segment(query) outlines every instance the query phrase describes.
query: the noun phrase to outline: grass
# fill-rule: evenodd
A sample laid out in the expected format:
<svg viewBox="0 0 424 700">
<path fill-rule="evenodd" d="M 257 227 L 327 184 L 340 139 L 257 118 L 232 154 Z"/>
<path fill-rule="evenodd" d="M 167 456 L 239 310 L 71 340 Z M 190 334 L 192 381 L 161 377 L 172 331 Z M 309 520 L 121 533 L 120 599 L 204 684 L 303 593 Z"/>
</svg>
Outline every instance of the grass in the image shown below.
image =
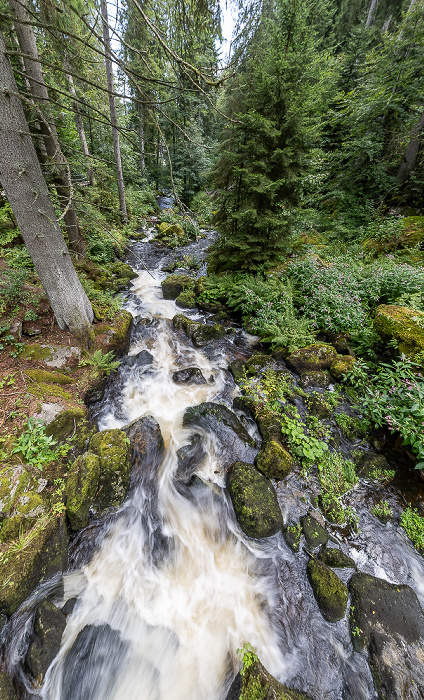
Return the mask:
<svg viewBox="0 0 424 700">
<path fill-rule="evenodd" d="M 422 554 L 424 554 L 424 517 L 420 516 L 417 510 L 410 507 L 407 507 L 401 515 L 400 523 L 404 530 L 416 549 Z"/>
</svg>

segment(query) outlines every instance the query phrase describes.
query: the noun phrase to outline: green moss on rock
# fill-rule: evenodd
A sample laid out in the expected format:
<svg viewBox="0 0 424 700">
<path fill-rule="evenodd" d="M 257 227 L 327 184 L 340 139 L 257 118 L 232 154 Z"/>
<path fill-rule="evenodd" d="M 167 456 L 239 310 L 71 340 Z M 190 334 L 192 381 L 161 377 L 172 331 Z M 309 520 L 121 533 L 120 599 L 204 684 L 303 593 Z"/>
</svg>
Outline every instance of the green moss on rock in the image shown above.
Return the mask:
<svg viewBox="0 0 424 700">
<path fill-rule="evenodd" d="M 64 614 L 49 600 L 44 600 L 37 608 L 35 616 L 33 633 L 25 660 L 28 667 L 33 677 L 41 684 L 47 670 L 59 651 L 62 637 L 66 624 L 66 619 Z"/>
<path fill-rule="evenodd" d="M 218 324 L 210 325 L 198 324 L 192 333 L 192 337 L 193 343 L 196 347 L 202 347 L 206 345 L 211 341 L 216 340 L 225 336 L 225 329 L 222 325 Z"/>
<path fill-rule="evenodd" d="M 61 398 L 65 401 L 73 401 L 73 396 L 69 392 L 64 390 L 63 388 L 53 384 L 49 384 L 44 382 L 33 382 L 31 386 L 30 390 L 32 394 L 43 399 L 49 396 L 54 396 L 58 398 Z"/>
<path fill-rule="evenodd" d="M 0 696 L 1 700 L 17 700 L 17 696 L 14 687 L 10 678 L 8 674 L 4 671 L 0 671 Z"/>
<path fill-rule="evenodd" d="M 284 449 L 280 443 L 273 440 L 266 441 L 258 455 L 256 465 L 260 472 L 264 474 L 268 478 L 273 478 L 279 480 L 284 479 L 290 472 L 294 463 L 294 460 L 288 451 Z"/>
<path fill-rule="evenodd" d="M 297 525 L 290 525 L 283 527 L 283 534 L 287 545 L 295 552 L 299 552 L 300 548 L 300 544 L 302 533 L 302 528 L 299 522 Z"/>
<path fill-rule="evenodd" d="M 312 387 L 325 389 L 328 388 L 332 381 L 330 376 L 328 372 L 320 371 L 309 371 L 311 372 L 302 373 L 300 379 L 300 384 L 304 389 Z"/>
<path fill-rule="evenodd" d="M 186 289 L 177 296 L 176 301 L 176 305 L 182 308 L 192 309 L 196 308 L 196 299 L 194 291 L 191 289 Z"/>
<path fill-rule="evenodd" d="M 324 545 L 328 542 L 328 534 L 322 525 L 311 515 L 305 515 L 300 520 L 305 537 L 308 545 L 313 548 Z"/>
<path fill-rule="evenodd" d="M 29 369 L 25 372 L 30 378 L 37 382 L 50 383 L 54 384 L 65 385 L 74 383 L 74 380 L 70 377 L 62 373 L 58 372 L 54 372 L 37 369 Z"/>
<path fill-rule="evenodd" d="M 89 509 L 93 502 L 97 492 L 99 483 L 101 470 L 99 457 L 91 451 L 79 456 L 74 462 L 70 468 L 65 490 L 66 506 L 67 513 L 72 530 L 80 530 L 88 524 L 89 516 Z"/>
<path fill-rule="evenodd" d="M 236 359 L 230 363 L 229 368 L 233 376 L 236 383 L 239 383 L 243 378 L 245 373 L 244 369 L 245 365 L 244 361 L 240 359 Z"/>
<path fill-rule="evenodd" d="M 95 501 L 95 506 L 101 510 L 119 507 L 125 498 L 130 483 L 130 450 L 129 441 L 125 433 L 116 428 L 95 434 L 90 441 L 90 451 L 98 456 L 100 464 L 100 472 L 98 494 Z"/>
<path fill-rule="evenodd" d="M 308 577 L 312 587 L 314 594 L 323 616 L 329 622 L 336 622 L 345 616 L 348 597 L 348 589 L 334 572 L 322 562 L 318 560 L 311 559 L 308 563 L 307 569 Z"/>
<path fill-rule="evenodd" d="M 323 546 L 318 555 L 319 560 L 328 566 L 332 568 L 356 568 L 354 560 L 345 554 L 339 549 L 334 547 L 329 547 Z"/>
<path fill-rule="evenodd" d="M 378 334 L 384 339 L 394 338 L 401 344 L 403 352 L 408 356 L 413 358 L 415 354 L 423 351 L 424 347 L 424 312 L 406 307 L 394 305 L 380 305 L 377 309 L 374 321 L 374 327 Z"/>
<path fill-rule="evenodd" d="M 229 475 L 227 487 L 229 492 L 237 519 L 243 531 L 250 537 L 260 538 L 272 536 L 282 528 L 282 517 L 276 493 L 270 481 L 258 472 L 253 465 L 240 462 L 236 462 L 232 467 Z"/>
<path fill-rule="evenodd" d="M 44 347 L 39 345 L 35 343 L 32 343 L 24 346 L 19 356 L 23 359 L 40 360 L 44 360 L 50 357 L 51 351 L 48 347 Z"/>
<path fill-rule="evenodd" d="M 194 299 L 194 280 L 187 275 L 178 275 L 174 274 L 168 276 L 161 284 L 164 299 L 175 299 L 185 291 L 192 291 Z"/>
<path fill-rule="evenodd" d="M 248 652 L 249 660 L 247 664 L 244 657 L 244 667 L 239 698 L 243 698 L 243 700 L 310 700 L 310 697 L 299 691 L 287 687 L 278 682 L 265 668 L 254 654 Z"/>
<path fill-rule="evenodd" d="M 86 413 L 84 409 L 80 408 L 70 408 L 72 409 L 67 409 L 58 414 L 46 427 L 45 431 L 47 435 L 51 436 L 59 442 L 63 441 L 76 431 L 81 421 L 85 420 Z"/>
<path fill-rule="evenodd" d="M 255 376 L 261 372 L 271 360 L 270 356 L 262 354 L 258 354 L 252 356 L 245 364 L 245 369 L 247 374 Z"/>
<path fill-rule="evenodd" d="M 349 372 L 352 371 L 355 363 L 355 359 L 349 355 L 344 355 L 335 359 L 330 366 L 330 373 L 335 379 L 339 379 Z"/>
<path fill-rule="evenodd" d="M 122 310 L 114 318 L 112 324 L 112 330 L 110 333 L 108 340 L 108 351 L 113 351 L 117 357 L 120 357 L 128 352 L 129 348 L 131 330 L 132 326 L 132 316 L 128 311 Z"/>
<path fill-rule="evenodd" d="M 293 370 L 299 374 L 315 371 L 328 369 L 332 363 L 337 357 L 337 352 L 331 345 L 322 343 L 315 343 L 298 350 L 287 357 L 287 363 Z"/>
</svg>

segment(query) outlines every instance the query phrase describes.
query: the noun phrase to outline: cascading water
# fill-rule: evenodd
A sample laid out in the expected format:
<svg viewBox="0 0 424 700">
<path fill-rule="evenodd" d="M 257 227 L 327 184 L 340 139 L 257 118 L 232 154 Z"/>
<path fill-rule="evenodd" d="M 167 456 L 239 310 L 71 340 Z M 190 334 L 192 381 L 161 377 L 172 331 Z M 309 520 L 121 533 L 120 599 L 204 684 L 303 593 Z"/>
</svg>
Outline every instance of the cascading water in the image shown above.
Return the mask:
<svg viewBox="0 0 424 700">
<path fill-rule="evenodd" d="M 223 464 L 214 452 L 213 436 L 207 436 L 210 448 L 196 472 L 201 478 L 188 494 L 182 493 L 174 479 L 177 466 L 177 450 L 190 441 L 192 431 L 182 427 L 182 416 L 187 407 L 234 393 L 234 386 L 226 380 L 226 357 L 212 363 L 201 351 L 182 341 L 169 322 L 176 312 L 175 302 L 162 300 L 159 275 L 141 271 L 133 286 L 138 312 L 151 321 L 149 336 L 138 342 L 136 333 L 130 355 L 147 348 L 155 360 L 149 367 L 135 370 L 126 379 L 122 392 L 119 420 L 107 402 L 99 419 L 101 429 L 120 427 L 134 419 L 150 415 L 158 422 L 165 442 L 164 457 L 155 464 L 149 464 L 104 538 L 100 549 L 82 572 L 72 573 L 65 577 L 64 601 L 78 592 L 78 599 L 65 631 L 60 652 L 48 672 L 42 693 L 43 700 L 155 700 L 223 699 L 238 667 L 237 650 L 248 642 L 261 651 L 262 659 L 271 672 L 283 680 L 286 666 L 271 616 L 275 593 L 266 554 L 248 544 L 234 522 L 222 488 L 224 484 Z M 197 366 L 209 381 L 199 386 L 180 386 L 172 381 L 172 374 L 179 368 Z"/>
</svg>

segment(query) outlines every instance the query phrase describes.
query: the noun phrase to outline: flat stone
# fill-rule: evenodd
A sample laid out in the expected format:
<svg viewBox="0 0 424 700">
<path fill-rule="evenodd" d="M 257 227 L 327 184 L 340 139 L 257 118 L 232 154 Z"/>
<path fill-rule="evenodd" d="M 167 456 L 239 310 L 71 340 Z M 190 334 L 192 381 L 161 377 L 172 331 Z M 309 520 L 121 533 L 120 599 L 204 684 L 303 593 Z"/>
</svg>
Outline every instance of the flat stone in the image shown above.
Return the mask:
<svg viewBox="0 0 424 700">
<path fill-rule="evenodd" d="M 40 412 L 34 415 L 35 419 L 42 421 L 47 425 L 51 423 L 65 408 L 62 404 L 56 403 L 42 403 Z"/>
<path fill-rule="evenodd" d="M 79 360 L 81 356 L 81 351 L 79 347 L 55 346 L 40 345 L 41 348 L 44 348 L 49 351 L 49 355 L 43 360 L 46 365 L 50 367 L 61 368 L 71 359 L 75 358 Z"/>
</svg>

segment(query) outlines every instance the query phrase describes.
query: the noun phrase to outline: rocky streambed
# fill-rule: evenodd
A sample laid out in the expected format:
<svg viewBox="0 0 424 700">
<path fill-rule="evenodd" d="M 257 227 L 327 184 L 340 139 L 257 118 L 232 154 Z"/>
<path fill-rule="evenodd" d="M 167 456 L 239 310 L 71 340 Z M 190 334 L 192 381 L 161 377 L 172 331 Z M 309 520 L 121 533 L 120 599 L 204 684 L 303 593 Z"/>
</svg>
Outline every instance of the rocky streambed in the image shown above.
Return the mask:
<svg viewBox="0 0 424 700">
<path fill-rule="evenodd" d="M 58 533 L 70 531 L 68 572 L 65 562 L 44 572 L 43 582 L 18 609 L 11 607 L 1 635 L 7 674 L 0 677 L 1 698 L 38 697 L 50 700 L 196 699 L 215 700 L 268 697 L 302 699 L 424 698 L 423 561 L 397 523 L 406 495 L 419 485 L 391 451 L 381 454 L 382 441 L 367 435 L 368 427 L 347 399 L 341 381 L 354 360 L 340 341 L 314 344 L 288 356 L 268 353 L 220 309 L 196 306 L 202 270 L 176 269 L 171 277 L 165 273 L 177 258 L 196 254 L 200 265 L 208 244 L 207 238 L 170 252 L 151 240 L 133 242 L 136 258 L 127 260 L 138 272 L 124 305 L 134 318 L 130 347 L 116 373 L 88 397 L 91 414 L 82 452 L 71 465 L 65 489 L 66 515 L 57 520 Z M 377 508 L 385 501 L 391 510 L 388 518 Z M 242 678 L 238 673 L 243 653 L 246 667 Z"/>
</svg>

